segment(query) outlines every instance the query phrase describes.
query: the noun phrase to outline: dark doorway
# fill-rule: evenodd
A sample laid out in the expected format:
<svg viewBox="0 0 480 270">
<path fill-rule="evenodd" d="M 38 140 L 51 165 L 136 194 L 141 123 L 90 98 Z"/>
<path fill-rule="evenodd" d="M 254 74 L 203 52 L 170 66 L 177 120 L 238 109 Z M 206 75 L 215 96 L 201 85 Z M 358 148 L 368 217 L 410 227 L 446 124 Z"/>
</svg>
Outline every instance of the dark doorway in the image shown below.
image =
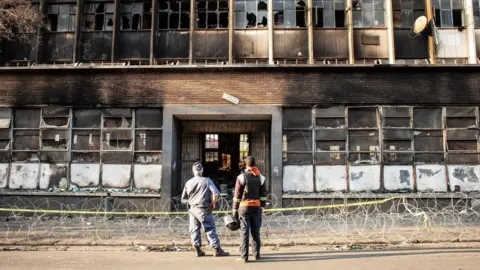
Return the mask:
<svg viewBox="0 0 480 270">
<path fill-rule="evenodd" d="M 203 157 L 204 175 L 212 179 L 215 184 L 223 195 L 229 195 L 234 187 L 236 178 L 244 167 L 244 160 L 246 156 L 250 154 L 250 147 L 249 134 L 233 133 L 211 133 L 203 135 Z"/>
</svg>

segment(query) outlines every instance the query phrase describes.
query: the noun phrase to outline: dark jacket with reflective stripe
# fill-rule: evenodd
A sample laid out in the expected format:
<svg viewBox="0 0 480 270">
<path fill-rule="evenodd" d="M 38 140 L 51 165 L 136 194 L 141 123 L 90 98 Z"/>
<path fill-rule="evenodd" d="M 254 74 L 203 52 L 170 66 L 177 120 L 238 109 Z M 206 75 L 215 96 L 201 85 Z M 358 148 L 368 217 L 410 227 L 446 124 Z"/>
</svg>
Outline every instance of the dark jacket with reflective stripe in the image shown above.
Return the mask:
<svg viewBox="0 0 480 270">
<path fill-rule="evenodd" d="M 238 176 L 236 181 L 234 198 L 233 205 L 233 209 L 238 209 L 240 205 L 245 206 L 258 206 L 265 207 L 266 201 L 266 197 L 267 193 L 266 188 L 265 178 L 262 174 L 255 176 L 250 170 L 246 170 L 246 171 Z"/>
</svg>

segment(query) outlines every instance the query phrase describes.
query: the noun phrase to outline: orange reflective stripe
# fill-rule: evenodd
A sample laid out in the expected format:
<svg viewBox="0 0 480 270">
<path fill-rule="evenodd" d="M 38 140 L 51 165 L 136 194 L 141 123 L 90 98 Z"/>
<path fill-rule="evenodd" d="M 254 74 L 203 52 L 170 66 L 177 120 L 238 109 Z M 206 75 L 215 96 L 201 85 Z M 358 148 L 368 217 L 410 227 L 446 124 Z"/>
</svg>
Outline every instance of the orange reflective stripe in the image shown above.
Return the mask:
<svg viewBox="0 0 480 270">
<path fill-rule="evenodd" d="M 240 203 L 240 206 L 260 206 L 261 204 L 260 205 L 260 200 L 245 200 Z"/>
</svg>

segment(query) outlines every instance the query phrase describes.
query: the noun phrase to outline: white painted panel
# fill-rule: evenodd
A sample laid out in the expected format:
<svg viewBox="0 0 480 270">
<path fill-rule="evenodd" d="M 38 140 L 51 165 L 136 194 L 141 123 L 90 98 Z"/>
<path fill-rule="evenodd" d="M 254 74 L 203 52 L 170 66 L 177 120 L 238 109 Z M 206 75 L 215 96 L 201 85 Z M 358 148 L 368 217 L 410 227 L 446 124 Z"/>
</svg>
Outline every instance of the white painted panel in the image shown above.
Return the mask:
<svg viewBox="0 0 480 270">
<path fill-rule="evenodd" d="M 283 192 L 289 192 L 293 191 L 298 192 L 313 192 L 313 165 L 301 166 L 292 165 L 288 165 L 283 167 Z"/>
<path fill-rule="evenodd" d="M 54 188 L 58 188 L 67 189 L 67 164 L 40 164 L 40 176 L 39 189 L 47 189 L 51 187 Z"/>
<path fill-rule="evenodd" d="M 349 166 L 349 175 L 350 191 L 372 191 L 380 189 L 380 165 L 369 165 L 367 166 Z"/>
<path fill-rule="evenodd" d="M 405 190 L 414 190 L 414 185 L 413 166 L 383 166 L 383 177 L 385 189 L 392 191 Z"/>
<path fill-rule="evenodd" d="M 71 176 L 71 183 L 76 186 L 80 188 L 85 187 L 96 187 L 99 185 L 100 165 L 98 164 L 70 164 Z"/>
<path fill-rule="evenodd" d="M 466 31 L 461 32 L 455 29 L 439 29 L 439 35 L 440 43 L 437 47 L 437 51 L 436 53 L 438 57 L 443 58 L 464 58 L 468 57 L 467 46 L 467 42 Z"/>
<path fill-rule="evenodd" d="M 450 187 L 451 191 L 455 191 L 455 186 L 459 186 L 461 192 L 480 191 L 480 166 L 467 166 L 449 165 L 448 168 L 449 179 Z"/>
<path fill-rule="evenodd" d="M 431 191 L 446 192 L 447 188 L 445 170 L 445 165 L 418 165 L 416 168 L 417 191 Z"/>
<path fill-rule="evenodd" d="M 9 164 L 7 163 L 4 163 L 0 164 L 0 188 L 6 188 L 7 185 L 8 175 Z"/>
<path fill-rule="evenodd" d="M 9 188 L 14 189 L 36 189 L 38 180 L 39 168 L 39 164 L 31 163 L 12 163 L 12 168 L 10 174 L 10 181 Z"/>
<path fill-rule="evenodd" d="M 109 188 L 128 188 L 130 185 L 131 165 L 125 164 L 104 164 L 102 168 L 102 186 Z"/>
<path fill-rule="evenodd" d="M 316 166 L 315 174 L 316 188 L 317 191 L 343 191 L 347 189 L 346 176 L 346 166 Z"/>
<path fill-rule="evenodd" d="M 162 165 L 145 165 L 135 164 L 134 167 L 134 182 L 135 188 L 140 189 L 159 190 L 161 187 L 161 183 Z"/>
</svg>

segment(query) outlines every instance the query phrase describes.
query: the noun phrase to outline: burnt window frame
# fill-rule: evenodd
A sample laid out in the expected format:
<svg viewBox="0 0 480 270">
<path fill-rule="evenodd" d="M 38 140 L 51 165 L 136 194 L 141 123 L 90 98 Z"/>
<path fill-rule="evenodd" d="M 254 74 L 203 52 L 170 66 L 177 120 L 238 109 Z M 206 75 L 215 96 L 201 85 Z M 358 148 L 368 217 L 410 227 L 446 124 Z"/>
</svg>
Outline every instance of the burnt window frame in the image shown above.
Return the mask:
<svg viewBox="0 0 480 270">
<path fill-rule="evenodd" d="M 377 29 L 383 29 L 387 27 L 386 20 L 385 22 L 386 14 L 385 4 L 384 0 L 354 0 L 352 4 L 352 15 L 353 19 L 352 20 L 353 28 Z M 378 14 L 383 14 L 382 19 L 383 23 L 375 24 Z M 364 22 L 369 21 L 367 20 L 367 14 L 372 15 L 371 19 L 372 21 L 372 25 L 368 25 Z M 357 25 L 356 22 L 361 22 Z M 361 20 L 355 20 L 359 18 Z M 368 3 L 365 1 L 369 1 Z"/>
<path fill-rule="evenodd" d="M 344 1 L 334 0 L 330 1 L 326 0 L 313 0 L 312 13 L 312 21 L 315 29 L 346 29 L 346 20 L 345 3 Z M 339 13 L 343 13 L 343 21 L 342 25 L 337 25 L 337 17 Z M 327 13 L 330 12 L 333 20 L 329 23 L 326 19 L 328 17 Z M 321 11 L 322 18 L 321 19 L 321 25 L 319 25 L 319 18 L 318 20 L 319 11 Z"/>
<path fill-rule="evenodd" d="M 397 29 L 412 29 L 415 22 L 418 17 L 425 15 L 425 4 L 424 0 L 392 0 L 392 12 L 394 28 Z M 403 20 L 404 16 L 407 16 L 406 12 L 412 12 L 408 15 L 410 20 L 412 21 L 406 22 Z M 400 25 L 396 24 L 396 23 L 400 22 Z"/>
<path fill-rule="evenodd" d="M 314 138 L 314 134 L 313 112 L 312 108 L 298 108 L 283 108 L 282 113 L 282 122 L 283 120 L 282 129 L 282 163 L 285 165 L 312 165 L 314 161 L 314 146 L 313 142 Z M 289 134 L 300 134 L 305 137 L 305 140 L 307 150 L 301 149 L 289 149 L 288 142 L 288 138 Z M 303 117 L 309 122 L 300 122 L 297 117 L 299 113 L 308 117 Z M 289 160 L 289 155 L 302 157 L 299 163 L 294 157 L 294 161 Z M 297 126 L 298 123 L 305 124 L 310 124 L 307 126 L 302 126 L 304 125 Z M 310 138 L 309 142 L 306 138 Z M 309 158 L 302 158 L 306 156 Z"/>
<path fill-rule="evenodd" d="M 120 15 L 119 21 L 120 25 L 119 27 L 120 31 L 128 32 L 129 31 L 150 31 L 152 27 L 151 23 L 152 21 L 152 12 L 153 8 L 152 6 L 152 2 L 147 0 L 122 0 L 120 4 L 119 17 Z M 139 29 L 133 29 L 133 22 L 135 16 L 141 17 L 138 23 Z M 124 17 L 128 17 L 129 23 L 129 27 L 124 29 Z M 145 9 L 145 5 L 150 5 L 150 10 L 146 11 Z M 148 22 L 150 27 L 146 28 L 144 22 L 144 20 Z M 139 10 L 141 6 L 141 11 Z"/>
<path fill-rule="evenodd" d="M 196 25 L 196 29 L 228 29 L 229 17 L 229 0 L 216 0 L 212 1 L 208 0 L 195 0 L 195 4 L 196 10 L 195 8 L 197 22 Z M 216 18 L 216 27 L 209 27 L 209 22 L 210 14 L 215 14 Z M 205 16 L 205 26 L 201 26 L 199 18 L 200 14 L 204 14 L 201 16 Z M 224 17 L 226 13 L 226 25 L 221 27 L 221 19 L 222 13 Z M 215 9 L 210 5 L 211 1 L 216 3 L 216 7 Z M 205 8 L 199 8 L 199 6 L 203 6 L 204 4 Z"/>
<path fill-rule="evenodd" d="M 235 0 L 234 15 L 235 18 L 234 23 L 234 29 L 268 29 L 268 0 Z M 250 12 L 254 12 L 255 18 L 255 26 L 250 26 L 247 17 Z M 258 22 L 259 14 L 266 15 L 262 17 L 262 22 L 263 22 L 263 18 L 266 18 L 267 22 L 264 26 L 263 23 Z M 244 26 L 240 26 L 237 18 L 241 18 L 239 17 L 243 17 Z M 267 7 L 264 9 L 258 9 L 261 2 Z M 253 9 L 253 2 L 255 2 L 255 9 Z M 240 16 L 241 13 L 244 13 L 244 15 Z M 259 25 L 263 25 L 263 27 L 259 27 Z"/>
<path fill-rule="evenodd" d="M 355 166 L 356 165 L 362 166 L 363 165 L 377 165 L 382 164 L 382 152 L 381 143 L 382 145 L 380 130 L 381 132 L 381 127 L 380 108 L 375 106 L 351 106 L 347 108 L 347 125 L 348 131 L 346 135 L 347 164 Z M 371 109 L 375 110 L 375 120 L 376 124 L 371 126 L 365 126 L 359 127 L 353 125 L 353 121 L 351 120 L 352 114 L 352 110 L 371 110 Z M 373 151 L 370 144 L 369 150 L 358 150 L 358 144 L 355 149 L 351 150 L 351 145 L 350 145 L 353 141 L 352 137 L 369 137 L 376 138 L 377 142 L 378 142 Z M 363 159 L 363 156 L 368 154 L 371 157 L 376 155 L 376 159 Z M 357 155 L 358 158 L 353 161 L 352 160 L 353 155 Z"/>
<path fill-rule="evenodd" d="M 0 108 L 0 119 L 5 122 L 6 126 L 0 126 L 0 131 L 3 137 L 0 137 L 1 145 L 6 145 L 0 149 L 0 163 L 7 163 L 11 161 L 11 152 L 13 148 L 13 113 L 13 109 L 9 108 Z"/>
<path fill-rule="evenodd" d="M 414 155 L 414 159 L 415 165 L 432 164 L 445 164 L 445 152 L 446 154 L 444 133 L 445 127 L 445 107 L 437 106 L 433 107 L 421 106 L 413 106 L 413 117 L 414 143 L 414 149 L 413 147 Z M 416 126 L 416 110 L 429 110 L 427 109 L 437 110 L 441 110 L 441 127 L 420 127 Z M 424 144 L 419 142 L 421 137 L 441 137 L 441 150 L 437 151 L 431 150 L 424 151 L 422 150 L 418 150 L 417 144 Z M 419 155 L 437 155 L 441 157 L 441 161 L 431 161 L 433 162 L 420 161 Z M 441 136 L 435 136 L 430 134 L 441 134 Z"/>
<path fill-rule="evenodd" d="M 83 13 L 82 32 L 112 32 L 115 24 L 114 17 L 114 2 L 107 1 L 103 2 L 85 2 L 84 7 Z M 103 15 L 103 23 L 101 31 L 96 29 L 96 16 L 100 16 L 98 15 Z M 86 16 L 93 16 L 93 30 L 86 27 Z M 103 12 L 97 12 L 97 7 L 101 4 L 105 5 L 104 6 Z M 112 22 L 112 26 L 108 26 L 108 18 L 111 17 Z M 94 5 L 93 14 L 89 8 L 90 5 Z M 111 5 L 112 9 L 106 8 Z"/>
<path fill-rule="evenodd" d="M 381 109 L 382 135 L 382 165 L 414 165 L 414 153 L 413 120 L 413 108 L 409 106 L 383 106 Z M 405 150 L 399 149 L 391 149 L 392 145 L 388 142 L 401 142 L 410 143 L 410 149 Z M 408 111 L 408 114 L 394 115 L 387 111 L 391 109 L 397 109 L 401 108 Z M 401 138 L 389 134 L 397 131 L 412 134 L 410 138 Z M 401 120 L 408 123 L 408 125 L 390 125 L 386 122 L 394 120 Z M 397 158 L 399 155 L 403 157 L 409 156 L 409 161 L 405 161 Z"/>
<path fill-rule="evenodd" d="M 316 108 L 315 111 L 315 120 L 314 124 L 315 128 L 314 137 L 314 165 L 346 165 L 348 158 L 348 149 L 347 138 L 348 134 L 347 119 L 347 107 L 337 106 L 338 107 Z M 322 143 L 326 143 L 329 142 L 336 142 L 340 143 L 343 142 L 343 151 L 339 144 L 339 150 L 333 149 L 331 144 L 328 150 L 320 149 L 318 145 Z M 344 137 L 341 139 L 324 139 L 317 135 L 321 133 L 327 134 L 330 133 L 334 134 L 337 133 L 344 133 Z M 323 155 L 327 155 L 331 162 L 323 162 L 321 156 Z M 324 121 L 328 123 L 327 125 L 321 125 L 318 121 L 322 122 Z M 333 125 L 330 123 L 332 122 L 336 123 Z"/>
<path fill-rule="evenodd" d="M 273 0 L 273 10 L 274 18 L 273 27 L 276 29 L 307 29 L 308 17 L 308 4 L 306 0 Z M 294 14 L 294 23 L 292 20 L 292 24 L 288 25 L 285 24 L 286 20 L 285 19 L 287 12 L 290 12 Z M 276 21 L 275 16 L 279 16 L 281 13 L 283 16 L 283 24 L 277 24 L 277 19 Z M 299 25 L 300 20 L 299 13 L 303 13 L 304 22 L 303 20 L 303 26 Z M 303 7 L 299 4 L 301 1 L 304 5 Z"/>
<path fill-rule="evenodd" d="M 470 107 L 444 107 L 445 113 L 445 152 L 446 158 L 445 163 L 449 165 L 479 165 L 479 153 L 480 155 L 479 146 L 479 108 L 472 106 Z M 459 142 L 463 142 L 465 141 L 473 142 L 476 144 L 476 148 L 471 150 L 469 149 L 451 149 L 450 143 Z M 474 125 L 464 126 L 454 126 L 449 124 L 450 120 L 454 119 L 458 120 L 461 119 L 469 119 L 474 121 Z M 460 110 L 468 111 L 468 109 L 474 110 L 469 113 L 458 113 Z M 456 158 L 460 155 L 463 162 L 458 162 Z M 453 134 L 458 132 L 460 133 L 458 137 Z M 458 109 L 457 113 L 453 111 Z"/>
<path fill-rule="evenodd" d="M 434 19 L 436 27 L 443 28 L 454 28 L 461 27 L 465 25 L 464 6 L 462 0 L 434 0 L 432 4 L 434 11 Z M 451 16 L 452 24 L 443 21 L 443 14 L 448 14 Z M 454 13 L 460 14 L 461 18 L 460 17 L 461 23 L 456 25 L 455 22 Z M 443 1 L 447 1 L 450 3 L 446 6 L 442 5 Z"/>
<path fill-rule="evenodd" d="M 191 1 L 197 1 L 195 0 L 180 0 L 176 1 L 162 0 L 158 0 L 158 7 L 157 11 L 156 11 L 158 15 L 157 30 L 161 31 L 176 30 L 190 30 L 190 9 Z M 176 14 L 177 18 L 178 18 L 177 23 L 178 26 L 174 28 L 171 25 L 171 16 Z M 172 10 L 171 6 L 171 2 L 178 2 L 179 6 L 179 11 Z M 166 24 L 167 22 L 167 27 L 162 27 L 162 16 L 167 16 Z M 188 16 L 188 23 L 182 24 L 182 15 Z M 166 9 L 163 7 L 167 7 Z"/>
<path fill-rule="evenodd" d="M 73 32 L 75 31 L 76 23 L 76 3 L 47 3 L 47 16 L 46 21 L 47 19 L 47 24 L 45 28 L 48 32 L 56 33 Z M 60 19 L 61 15 L 67 17 L 68 24 L 66 28 L 60 31 Z M 56 16 L 56 25 L 54 31 L 51 24 L 54 23 L 50 20 Z M 68 8 L 68 12 L 66 12 L 67 6 Z"/>
</svg>

